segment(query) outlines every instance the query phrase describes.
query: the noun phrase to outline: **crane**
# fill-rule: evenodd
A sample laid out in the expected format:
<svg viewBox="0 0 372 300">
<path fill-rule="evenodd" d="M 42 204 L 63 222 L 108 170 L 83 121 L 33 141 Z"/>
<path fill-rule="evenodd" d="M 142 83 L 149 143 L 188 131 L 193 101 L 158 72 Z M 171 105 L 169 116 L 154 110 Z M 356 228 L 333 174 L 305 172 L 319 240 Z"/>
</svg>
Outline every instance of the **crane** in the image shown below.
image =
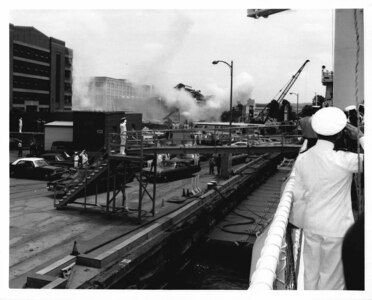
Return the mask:
<svg viewBox="0 0 372 300">
<path fill-rule="evenodd" d="M 282 92 L 279 97 L 276 101 L 280 104 L 291 88 L 299 76 L 306 65 L 309 61 L 307 59 L 297 72 L 293 75 L 291 79 Z M 266 122 L 269 117 L 268 115 L 267 115 L 264 120 L 264 114 L 270 104 L 271 103 L 268 103 L 256 118 L 256 120 L 261 120 L 261 122 L 266 123 Z"/>
</svg>

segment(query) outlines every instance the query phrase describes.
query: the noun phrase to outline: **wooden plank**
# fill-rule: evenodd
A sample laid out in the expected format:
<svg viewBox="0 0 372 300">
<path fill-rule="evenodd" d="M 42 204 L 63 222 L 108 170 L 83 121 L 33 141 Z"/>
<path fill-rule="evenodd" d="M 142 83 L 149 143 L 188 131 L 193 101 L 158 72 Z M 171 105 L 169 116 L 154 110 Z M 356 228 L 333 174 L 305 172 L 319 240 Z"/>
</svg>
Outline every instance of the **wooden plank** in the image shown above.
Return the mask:
<svg viewBox="0 0 372 300">
<path fill-rule="evenodd" d="M 41 288 L 53 281 L 58 277 L 53 276 L 37 274 L 33 274 L 32 276 L 28 276 L 27 279 L 27 287 L 30 288 Z"/>
<path fill-rule="evenodd" d="M 57 276 L 60 274 L 58 274 L 61 269 L 75 262 L 76 260 L 76 256 L 68 255 L 61 259 L 42 269 L 36 272 L 36 274 L 43 275 L 52 275 Z"/>
<path fill-rule="evenodd" d="M 63 278 L 58 278 L 43 287 L 41 288 L 44 289 L 64 289 L 66 285 L 67 281 L 67 279 Z"/>
</svg>

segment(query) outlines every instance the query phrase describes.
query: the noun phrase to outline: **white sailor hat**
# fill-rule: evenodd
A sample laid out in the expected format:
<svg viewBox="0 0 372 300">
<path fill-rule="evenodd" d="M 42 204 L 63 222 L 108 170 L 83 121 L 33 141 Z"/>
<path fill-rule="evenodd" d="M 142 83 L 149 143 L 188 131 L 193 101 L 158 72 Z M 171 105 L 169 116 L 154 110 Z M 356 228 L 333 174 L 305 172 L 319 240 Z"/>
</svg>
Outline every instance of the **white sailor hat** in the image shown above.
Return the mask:
<svg viewBox="0 0 372 300">
<path fill-rule="evenodd" d="M 312 117 L 311 124 L 313 129 L 316 133 L 321 135 L 328 136 L 334 135 L 340 132 L 346 126 L 347 120 L 345 113 L 340 109 L 336 107 L 328 107 L 318 110 Z"/>
<path fill-rule="evenodd" d="M 347 112 L 351 111 L 352 110 L 356 110 L 356 106 L 355 105 L 351 105 L 344 108 L 346 109 L 343 109 Z"/>
</svg>

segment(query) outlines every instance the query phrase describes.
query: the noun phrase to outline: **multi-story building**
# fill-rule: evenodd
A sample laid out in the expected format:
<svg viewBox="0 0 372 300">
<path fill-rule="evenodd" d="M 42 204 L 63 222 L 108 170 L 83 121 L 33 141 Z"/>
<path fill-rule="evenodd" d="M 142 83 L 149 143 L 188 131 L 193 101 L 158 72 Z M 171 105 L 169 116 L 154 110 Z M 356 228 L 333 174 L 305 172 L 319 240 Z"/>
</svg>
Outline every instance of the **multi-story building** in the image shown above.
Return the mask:
<svg viewBox="0 0 372 300">
<path fill-rule="evenodd" d="M 72 109 L 72 65 L 73 53 L 71 49 L 65 47 L 65 42 L 52 37 L 47 36 L 35 28 L 27 26 L 16 26 L 10 23 L 9 30 L 9 57 L 10 61 L 9 65 L 10 99 L 10 110 L 15 109 L 22 111 L 43 112 L 67 111 Z"/>
<path fill-rule="evenodd" d="M 89 105 L 92 107 L 82 107 L 85 109 L 101 110 L 105 111 L 128 110 L 135 111 L 139 103 L 138 101 L 148 99 L 152 97 L 152 86 L 136 84 L 125 79 L 118 79 L 107 77 L 93 77 L 89 79 L 88 88 Z"/>
</svg>

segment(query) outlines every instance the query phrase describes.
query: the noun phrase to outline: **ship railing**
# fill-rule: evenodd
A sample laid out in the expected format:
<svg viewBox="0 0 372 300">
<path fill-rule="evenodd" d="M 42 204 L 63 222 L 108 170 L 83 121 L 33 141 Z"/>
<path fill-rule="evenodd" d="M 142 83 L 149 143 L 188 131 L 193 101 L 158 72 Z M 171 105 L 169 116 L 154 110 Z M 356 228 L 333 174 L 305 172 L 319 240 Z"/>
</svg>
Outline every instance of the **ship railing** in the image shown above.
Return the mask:
<svg viewBox="0 0 372 300">
<path fill-rule="evenodd" d="M 256 264 L 255 269 L 251 277 L 249 290 L 268 290 L 279 289 L 277 285 L 281 285 L 280 289 L 297 289 L 297 283 L 300 265 L 300 259 L 302 235 L 302 229 L 299 229 L 288 223 L 292 207 L 294 187 L 295 183 L 295 175 L 292 167 L 291 173 L 283 185 L 281 196 L 278 207 L 269 228 L 268 233 Z M 303 151 L 306 147 L 306 141 L 302 146 L 299 152 Z"/>
</svg>

